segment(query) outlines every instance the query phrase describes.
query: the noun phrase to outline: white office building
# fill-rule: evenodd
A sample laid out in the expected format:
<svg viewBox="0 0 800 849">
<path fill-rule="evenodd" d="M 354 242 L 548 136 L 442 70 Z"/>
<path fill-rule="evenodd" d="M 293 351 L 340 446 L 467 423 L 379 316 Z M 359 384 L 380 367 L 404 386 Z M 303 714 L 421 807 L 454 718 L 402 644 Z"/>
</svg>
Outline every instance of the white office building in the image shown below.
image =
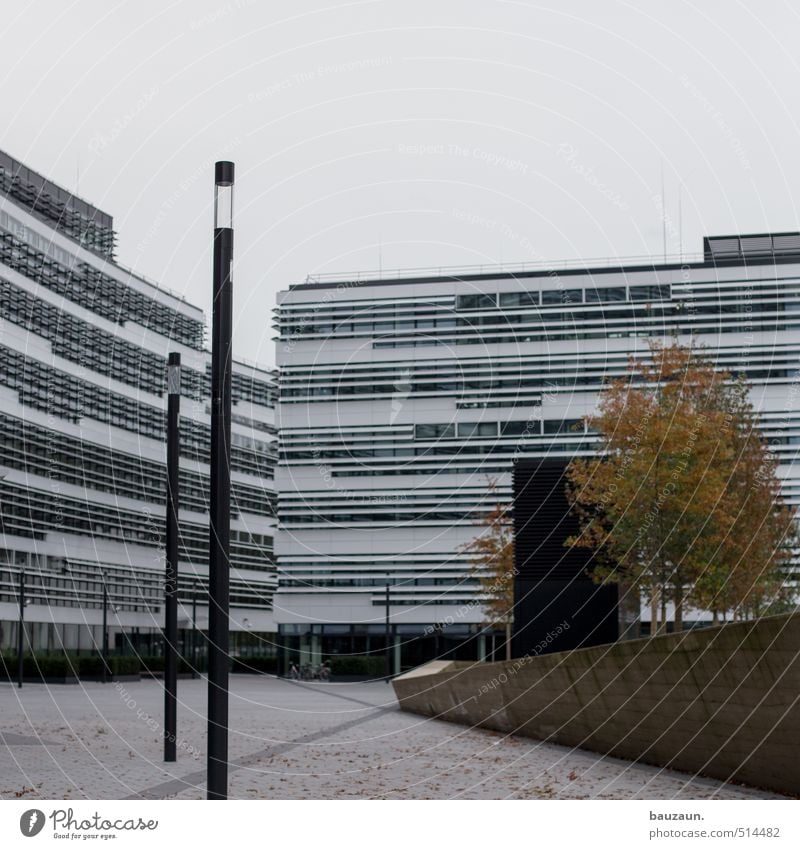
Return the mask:
<svg viewBox="0 0 800 849">
<path fill-rule="evenodd" d="M 748 376 L 764 433 L 780 457 L 788 502 L 799 502 L 800 465 L 794 460 L 800 436 L 800 233 L 706 238 L 702 255 L 673 262 L 587 267 L 577 264 L 490 272 L 466 269 L 389 278 L 366 275 L 312 277 L 280 294 L 277 308 L 280 454 L 277 475 L 279 526 L 275 542 L 281 583 L 274 609 L 286 646 L 312 661 L 335 652 L 383 652 L 386 614 L 386 584 L 390 584 L 390 627 L 396 668 L 410 666 L 436 655 L 463 658 L 485 657 L 492 643 L 475 600 L 476 584 L 461 546 L 477 534 L 476 517 L 495 501 L 487 482 L 495 479 L 500 500 L 511 498 L 511 468 L 516 455 L 566 458 L 592 447 L 592 434 L 584 433 L 580 418 L 593 411 L 604 378 L 624 374 L 630 354 L 645 358 L 650 337 L 704 345 L 721 369 Z"/>
<path fill-rule="evenodd" d="M 166 469 L 166 355 L 175 350 L 182 356 L 179 626 L 183 645 L 189 630 L 207 628 L 210 353 L 204 349 L 204 314 L 181 298 L 122 267 L 114 259 L 114 231 L 111 217 L 67 192 L 6 154 L 0 154 L 0 526 L 0 649 L 13 651 L 17 644 L 21 580 L 25 587 L 26 649 L 92 652 L 101 644 L 104 595 L 111 651 L 159 654 L 164 614 L 164 540 Z M 233 376 L 231 597 L 234 652 L 276 629 L 271 606 L 276 577 L 273 554 L 275 433 L 274 422 L 275 387 L 273 373 L 237 362 Z"/>
</svg>

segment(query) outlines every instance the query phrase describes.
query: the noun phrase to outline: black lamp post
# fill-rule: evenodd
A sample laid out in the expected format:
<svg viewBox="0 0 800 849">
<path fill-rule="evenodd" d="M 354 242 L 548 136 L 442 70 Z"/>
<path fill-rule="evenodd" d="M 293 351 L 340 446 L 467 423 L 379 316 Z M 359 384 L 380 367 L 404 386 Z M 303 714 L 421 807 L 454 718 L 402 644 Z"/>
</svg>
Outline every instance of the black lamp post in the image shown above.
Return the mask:
<svg viewBox="0 0 800 849">
<path fill-rule="evenodd" d="M 167 378 L 168 406 L 167 419 L 167 482 L 166 505 L 166 540 L 165 625 L 164 629 L 165 645 L 164 685 L 165 691 L 164 726 L 164 762 L 174 762 L 176 758 L 177 712 L 178 567 L 179 499 L 179 423 L 180 401 L 180 353 L 172 352 L 168 355 Z"/>
<path fill-rule="evenodd" d="M 25 570 L 23 566 L 20 572 L 19 595 L 19 614 L 18 637 L 18 687 L 22 689 L 23 681 L 23 670 L 24 664 L 23 660 L 25 636 L 24 617 L 24 610 L 27 603 L 25 596 Z"/>
<path fill-rule="evenodd" d="M 385 648 L 386 654 L 385 661 L 386 677 L 385 679 L 388 684 L 391 678 L 391 659 L 392 647 L 390 641 L 391 634 L 390 615 L 390 585 L 387 581 L 385 588 L 385 640 L 386 644 Z"/>
<path fill-rule="evenodd" d="M 221 161 L 215 164 L 214 238 L 213 275 L 211 412 L 209 597 L 207 799 L 227 799 L 229 642 L 230 444 L 231 420 L 232 312 L 233 203 L 234 167 L 233 162 Z"/>
<path fill-rule="evenodd" d="M 192 679 L 197 679 L 197 639 L 196 616 L 196 605 L 197 601 L 196 596 L 196 590 L 193 588 L 192 607 L 191 658 L 192 666 Z"/>
<path fill-rule="evenodd" d="M 102 682 L 107 683 L 108 663 L 108 636 L 107 619 L 108 597 L 106 576 L 103 572 L 103 604 L 102 627 Z"/>
</svg>

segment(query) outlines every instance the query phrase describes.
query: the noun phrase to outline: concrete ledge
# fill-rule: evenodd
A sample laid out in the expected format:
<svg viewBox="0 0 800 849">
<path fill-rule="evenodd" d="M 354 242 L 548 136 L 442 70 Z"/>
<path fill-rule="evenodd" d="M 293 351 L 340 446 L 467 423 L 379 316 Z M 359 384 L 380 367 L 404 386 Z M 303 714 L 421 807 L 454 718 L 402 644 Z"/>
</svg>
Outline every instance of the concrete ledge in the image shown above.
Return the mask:
<svg viewBox="0 0 800 849">
<path fill-rule="evenodd" d="M 800 612 L 704 629 L 492 664 L 436 661 L 393 679 L 393 686 L 402 709 L 431 717 L 513 733 L 724 780 L 740 782 L 794 796 L 800 795 L 800 694 Z"/>
</svg>

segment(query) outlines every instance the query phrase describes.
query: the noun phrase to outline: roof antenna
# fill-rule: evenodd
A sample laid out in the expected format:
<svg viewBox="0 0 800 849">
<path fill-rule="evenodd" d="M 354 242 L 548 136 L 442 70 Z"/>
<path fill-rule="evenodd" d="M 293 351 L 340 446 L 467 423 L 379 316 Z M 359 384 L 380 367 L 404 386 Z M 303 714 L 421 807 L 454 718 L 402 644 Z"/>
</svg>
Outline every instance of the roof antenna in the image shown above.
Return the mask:
<svg viewBox="0 0 800 849">
<path fill-rule="evenodd" d="M 682 185 L 679 181 L 678 190 L 678 216 L 679 220 L 678 224 L 679 236 L 679 250 L 681 263 L 683 262 L 682 239 Z"/>
<path fill-rule="evenodd" d="M 379 279 L 382 279 L 382 235 L 379 231 L 379 264 L 378 262 Z"/>
</svg>

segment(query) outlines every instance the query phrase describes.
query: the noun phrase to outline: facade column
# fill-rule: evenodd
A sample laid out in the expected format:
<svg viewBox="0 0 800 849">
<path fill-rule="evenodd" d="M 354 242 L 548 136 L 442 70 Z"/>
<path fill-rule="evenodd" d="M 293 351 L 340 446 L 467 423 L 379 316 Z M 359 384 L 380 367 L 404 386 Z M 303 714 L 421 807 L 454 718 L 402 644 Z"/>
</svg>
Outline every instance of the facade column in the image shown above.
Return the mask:
<svg viewBox="0 0 800 849">
<path fill-rule="evenodd" d="M 317 665 L 321 664 L 322 656 L 321 635 L 312 633 L 310 641 L 310 663 L 313 665 Z"/>
<path fill-rule="evenodd" d="M 396 675 L 400 674 L 402 668 L 401 663 L 402 641 L 398 637 L 396 632 L 393 636 L 393 674 Z"/>
<path fill-rule="evenodd" d="M 309 642 L 311 634 L 306 633 L 299 636 L 299 658 L 298 665 L 301 666 L 311 663 L 310 642 Z"/>
</svg>

